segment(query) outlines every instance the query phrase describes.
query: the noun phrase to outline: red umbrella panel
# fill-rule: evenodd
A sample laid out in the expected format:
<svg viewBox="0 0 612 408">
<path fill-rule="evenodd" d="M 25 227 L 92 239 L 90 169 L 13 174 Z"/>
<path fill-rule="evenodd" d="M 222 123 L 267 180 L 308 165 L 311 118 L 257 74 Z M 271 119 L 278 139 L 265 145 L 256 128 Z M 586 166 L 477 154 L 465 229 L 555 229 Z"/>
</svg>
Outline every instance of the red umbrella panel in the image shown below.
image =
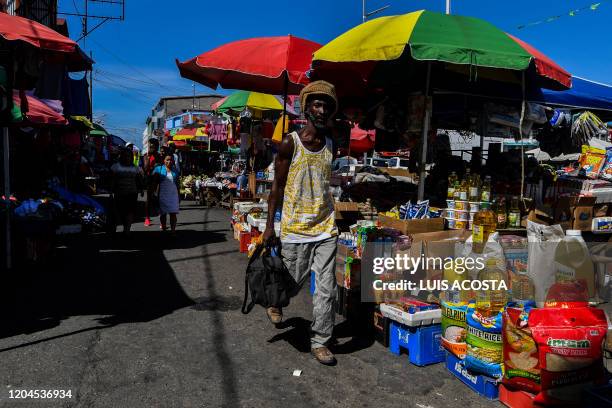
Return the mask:
<svg viewBox="0 0 612 408">
<path fill-rule="evenodd" d="M 39 99 L 30 95 L 26 95 L 23 91 L 13 90 L 13 100 L 15 105 L 20 107 L 28 123 L 33 124 L 64 125 L 69 124 L 66 118 Z"/>
<path fill-rule="evenodd" d="M 21 17 L 0 13 L 0 36 L 9 41 L 21 41 L 40 49 L 49 52 L 55 57 L 65 57 L 70 71 L 81 71 L 90 69 L 93 62 L 90 58 L 86 56 L 75 41 L 58 33 L 50 28 L 31 20 Z"/>
<path fill-rule="evenodd" d="M 182 76 L 214 89 L 220 86 L 227 89 L 236 89 L 282 95 L 287 94 L 298 94 L 302 87 L 308 83 L 306 73 L 310 68 L 313 53 L 322 46 L 317 43 L 290 35 L 286 36 L 255 38 L 237 41 L 226 44 L 181 63 L 177 59 L 176 63 Z"/>
</svg>

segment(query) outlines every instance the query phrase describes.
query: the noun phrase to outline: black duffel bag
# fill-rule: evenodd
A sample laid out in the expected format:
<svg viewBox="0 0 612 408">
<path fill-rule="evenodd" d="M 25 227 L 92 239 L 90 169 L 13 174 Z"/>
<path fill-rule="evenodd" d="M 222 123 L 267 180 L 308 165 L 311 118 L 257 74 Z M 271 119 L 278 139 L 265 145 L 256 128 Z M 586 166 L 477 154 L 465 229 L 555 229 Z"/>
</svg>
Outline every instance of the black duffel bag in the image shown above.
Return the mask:
<svg viewBox="0 0 612 408">
<path fill-rule="evenodd" d="M 265 308 L 274 307 L 285 307 L 289 305 L 290 299 L 297 293 L 298 285 L 290 274 L 282 261 L 281 257 L 274 253 L 274 248 L 266 248 L 263 244 L 259 244 L 250 259 L 246 270 L 245 281 L 245 290 L 244 299 L 242 307 L 242 313 L 247 314 L 251 311 L 255 304 L 261 305 Z M 251 296 L 251 302 L 247 305 L 249 292 Z"/>
</svg>

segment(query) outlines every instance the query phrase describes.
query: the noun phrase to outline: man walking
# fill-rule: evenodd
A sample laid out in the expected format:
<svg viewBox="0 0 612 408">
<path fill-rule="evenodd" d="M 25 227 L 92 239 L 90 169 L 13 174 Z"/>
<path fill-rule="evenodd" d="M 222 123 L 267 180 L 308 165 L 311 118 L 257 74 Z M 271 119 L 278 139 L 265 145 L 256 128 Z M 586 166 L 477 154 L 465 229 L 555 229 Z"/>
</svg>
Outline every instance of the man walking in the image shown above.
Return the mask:
<svg viewBox="0 0 612 408">
<path fill-rule="evenodd" d="M 283 138 L 275 162 L 275 176 L 268 202 L 268 218 L 263 240 L 268 243 L 275 239 L 274 216 L 277 208 L 282 204 L 281 237 L 283 261 L 298 284 L 302 285 L 313 270 L 316 277 L 316 288 L 313 298 L 313 316 L 311 328 L 311 352 L 319 362 L 328 365 L 335 365 L 336 359 L 327 347 L 332 335 L 335 315 L 334 306 L 337 288 L 334 270 L 338 230 L 335 224 L 334 203 L 329 187 L 333 154 L 329 122 L 336 112 L 338 104 L 334 86 L 324 81 L 316 81 L 305 87 L 300 94 L 300 101 L 308 124 L 298 132 L 291 133 Z M 282 322 L 282 309 L 268 308 L 266 313 L 273 324 Z"/>
</svg>

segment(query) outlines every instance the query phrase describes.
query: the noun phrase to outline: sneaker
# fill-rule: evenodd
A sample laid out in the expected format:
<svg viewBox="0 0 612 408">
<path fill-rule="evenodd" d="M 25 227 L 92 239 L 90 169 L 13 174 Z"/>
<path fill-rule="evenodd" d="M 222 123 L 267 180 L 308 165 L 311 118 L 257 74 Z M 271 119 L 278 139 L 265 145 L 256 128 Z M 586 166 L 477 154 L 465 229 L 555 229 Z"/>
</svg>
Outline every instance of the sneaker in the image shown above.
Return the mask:
<svg viewBox="0 0 612 408">
<path fill-rule="evenodd" d="M 328 348 L 324 346 L 310 350 L 317 361 L 322 364 L 331 366 L 336 364 L 337 360 Z"/>
<path fill-rule="evenodd" d="M 283 317 L 282 310 L 281 308 L 280 308 L 271 307 L 266 309 L 266 313 L 268 318 L 272 324 L 276 325 L 282 322 Z"/>
<path fill-rule="evenodd" d="M 148 218 L 145 218 L 144 225 L 145 226 L 147 227 L 151 225 L 151 223 L 150 218 L 146 217 Z"/>
</svg>

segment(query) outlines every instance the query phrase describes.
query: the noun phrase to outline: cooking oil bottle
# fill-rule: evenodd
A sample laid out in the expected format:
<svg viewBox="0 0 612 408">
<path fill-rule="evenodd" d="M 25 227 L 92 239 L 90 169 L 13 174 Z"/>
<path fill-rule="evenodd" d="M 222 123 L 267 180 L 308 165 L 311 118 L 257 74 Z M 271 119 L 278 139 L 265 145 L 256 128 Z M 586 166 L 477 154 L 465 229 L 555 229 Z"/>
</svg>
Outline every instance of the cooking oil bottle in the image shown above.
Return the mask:
<svg viewBox="0 0 612 408">
<path fill-rule="evenodd" d="M 483 202 L 490 202 L 491 200 L 491 177 L 486 175 L 483 184 L 481 188 L 480 197 L 480 201 Z"/>
<path fill-rule="evenodd" d="M 491 204 L 482 202 L 479 211 L 474 216 L 472 227 L 472 239 L 473 243 L 472 250 L 476 253 L 482 253 L 490 235 L 496 230 L 497 225 L 495 213 L 489 208 Z"/>
<path fill-rule="evenodd" d="M 508 212 L 508 228 L 520 228 L 521 224 L 521 214 L 519 206 L 519 200 L 517 196 L 512 197 L 510 208 Z"/>
<path fill-rule="evenodd" d="M 483 289 L 477 291 L 476 296 L 476 310 L 482 315 L 489 318 L 497 315 L 507 302 L 508 296 L 507 290 L 500 288 L 500 283 L 506 280 L 506 275 L 504 270 L 499 267 L 497 258 L 489 258 L 486 262 L 486 267 L 479 272 L 477 278 L 483 285 Z M 485 289 L 484 282 L 489 284 L 489 288 Z"/>
<path fill-rule="evenodd" d="M 448 183 L 447 198 L 449 200 L 453 200 L 454 198 L 455 189 L 455 185 L 458 179 L 456 172 L 452 171 L 448 179 Z"/>
<path fill-rule="evenodd" d="M 461 285 L 461 282 L 467 280 L 467 270 L 463 273 L 458 273 L 453 265 L 444 269 L 443 279 L 448 283 L 449 287 L 444 293 L 444 301 L 452 303 L 467 303 L 469 299 L 467 291 L 458 288 L 456 284 Z"/>
<path fill-rule="evenodd" d="M 475 202 L 480 201 L 480 176 L 477 174 L 473 174 L 470 179 L 469 182 L 469 201 L 471 202 Z"/>
</svg>

